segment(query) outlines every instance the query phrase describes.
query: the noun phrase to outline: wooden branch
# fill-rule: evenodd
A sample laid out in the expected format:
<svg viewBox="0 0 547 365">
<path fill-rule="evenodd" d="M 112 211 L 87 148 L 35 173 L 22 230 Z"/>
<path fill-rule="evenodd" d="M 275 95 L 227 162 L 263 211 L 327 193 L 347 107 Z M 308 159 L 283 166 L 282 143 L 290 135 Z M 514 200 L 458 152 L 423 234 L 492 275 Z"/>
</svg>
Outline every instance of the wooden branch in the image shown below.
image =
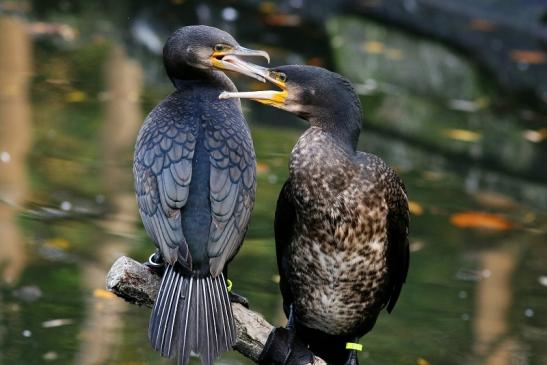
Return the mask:
<svg viewBox="0 0 547 365">
<path fill-rule="evenodd" d="M 130 303 L 152 307 L 157 295 L 161 281 L 160 277 L 146 266 L 128 257 L 123 256 L 117 259 L 107 275 L 107 289 Z M 274 326 L 267 322 L 260 314 L 250 310 L 237 303 L 232 303 L 232 308 L 237 331 L 237 341 L 234 349 L 255 362 L 257 362 L 269 335 Z M 323 365 L 327 364 L 321 359 L 315 356 L 314 365 Z"/>
</svg>

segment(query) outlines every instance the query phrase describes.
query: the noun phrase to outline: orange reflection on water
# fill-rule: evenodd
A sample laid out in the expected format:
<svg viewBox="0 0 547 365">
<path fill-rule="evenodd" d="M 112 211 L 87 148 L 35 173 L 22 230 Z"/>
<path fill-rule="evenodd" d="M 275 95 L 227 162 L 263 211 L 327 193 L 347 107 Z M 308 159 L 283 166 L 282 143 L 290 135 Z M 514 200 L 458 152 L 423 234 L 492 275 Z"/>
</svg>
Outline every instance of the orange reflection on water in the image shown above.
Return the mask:
<svg viewBox="0 0 547 365">
<path fill-rule="evenodd" d="M 0 273 L 6 282 L 13 282 L 18 278 L 26 262 L 26 255 L 24 245 L 24 238 L 19 229 L 17 222 L 18 209 L 24 202 L 28 192 L 26 168 L 26 159 L 31 143 L 31 109 L 29 101 L 29 80 L 31 73 L 32 57 L 31 42 L 26 31 L 25 22 L 17 18 L 2 16 L 0 20 L 0 92 L 0 230 L 2 238 L 2 250 L 0 250 Z"/>
</svg>

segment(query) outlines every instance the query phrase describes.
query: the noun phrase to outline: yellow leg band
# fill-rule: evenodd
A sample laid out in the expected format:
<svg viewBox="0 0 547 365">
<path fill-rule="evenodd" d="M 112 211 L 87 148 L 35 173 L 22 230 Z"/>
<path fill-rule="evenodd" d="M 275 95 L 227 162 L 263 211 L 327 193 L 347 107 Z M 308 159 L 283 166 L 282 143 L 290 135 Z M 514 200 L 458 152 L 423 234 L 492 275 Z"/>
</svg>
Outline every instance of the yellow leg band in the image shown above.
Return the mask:
<svg viewBox="0 0 547 365">
<path fill-rule="evenodd" d="M 227 279 L 227 291 L 230 292 L 231 292 L 232 288 L 232 281 L 229 279 Z"/>
<path fill-rule="evenodd" d="M 353 343 L 349 342 L 347 343 L 346 344 L 346 349 L 360 351 L 362 351 L 363 347 L 364 346 L 358 343 Z"/>
</svg>

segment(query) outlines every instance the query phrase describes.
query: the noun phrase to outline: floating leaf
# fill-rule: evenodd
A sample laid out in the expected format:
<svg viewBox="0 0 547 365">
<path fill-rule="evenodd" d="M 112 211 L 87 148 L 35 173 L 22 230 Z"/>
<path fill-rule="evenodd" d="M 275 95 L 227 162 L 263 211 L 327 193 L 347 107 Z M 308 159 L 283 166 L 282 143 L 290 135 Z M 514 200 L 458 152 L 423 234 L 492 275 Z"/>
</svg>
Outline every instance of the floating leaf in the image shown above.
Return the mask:
<svg viewBox="0 0 547 365">
<path fill-rule="evenodd" d="M 28 29 L 31 34 L 36 35 L 51 35 L 58 36 L 62 37 L 65 41 L 73 41 L 77 37 L 78 33 L 76 29 L 67 24 L 59 23 L 33 22 L 35 23 L 30 23 Z"/>
<path fill-rule="evenodd" d="M 370 42 L 365 42 L 362 47 L 365 52 L 372 54 L 380 54 L 384 52 L 385 48 L 384 44 L 380 42 L 376 41 L 368 41 Z"/>
<path fill-rule="evenodd" d="M 58 358 L 58 353 L 54 351 L 49 351 L 45 353 L 42 356 L 43 359 L 49 361 L 57 360 Z"/>
<path fill-rule="evenodd" d="M 425 243 L 422 241 L 414 241 L 410 243 L 409 248 L 409 249 L 411 253 L 420 251 L 421 250 L 425 247 Z"/>
<path fill-rule="evenodd" d="M 513 223 L 503 216 L 483 212 L 470 211 L 454 214 L 450 218 L 450 222 L 457 227 L 462 228 L 478 228 L 502 231 L 507 230 L 513 227 Z"/>
<path fill-rule="evenodd" d="M 518 203 L 508 196 L 501 194 L 497 192 L 489 191 L 480 191 L 473 195 L 476 200 L 482 205 L 499 210 L 500 209 L 504 209 L 509 210 L 518 208 Z"/>
<path fill-rule="evenodd" d="M 49 78 L 45 80 L 45 82 L 53 85 L 62 86 L 69 85 L 70 83 L 68 80 L 59 78 Z"/>
<path fill-rule="evenodd" d="M 547 138 L 547 128 L 542 128 L 538 130 L 527 130 L 523 132 L 523 138 L 531 142 L 536 143 L 542 142 L 543 140 Z"/>
<path fill-rule="evenodd" d="M 460 111 L 472 113 L 485 108 L 490 105 L 490 100 L 485 97 L 479 97 L 478 99 L 472 100 L 457 99 L 453 99 L 449 101 L 449 108 Z"/>
<path fill-rule="evenodd" d="M 66 319 L 55 319 L 42 322 L 42 327 L 45 328 L 51 328 L 63 326 L 73 324 L 74 322 L 74 320 L 64 318 Z"/>
<path fill-rule="evenodd" d="M 547 62 L 547 55 L 545 52 L 532 50 L 513 50 L 510 54 L 511 59 L 515 61 L 520 62 L 531 64 L 542 64 Z"/>
<path fill-rule="evenodd" d="M 26 302 L 32 302 L 42 297 L 43 294 L 40 288 L 34 285 L 27 285 L 14 290 L 13 295 L 17 298 L 22 300 Z"/>
<path fill-rule="evenodd" d="M 45 245 L 51 247 L 59 249 L 64 250 L 68 249 L 70 247 L 70 243 L 67 239 L 63 238 L 54 238 L 45 241 Z"/>
<path fill-rule="evenodd" d="M 417 365 L 430 365 L 429 361 L 424 358 L 421 358 L 421 357 L 417 359 Z"/>
<path fill-rule="evenodd" d="M 474 30 L 485 32 L 492 32 L 496 30 L 497 26 L 495 23 L 489 20 L 485 19 L 474 19 L 469 23 L 469 27 Z"/>
<path fill-rule="evenodd" d="M 422 215 L 424 210 L 422 206 L 418 203 L 415 201 L 409 201 L 408 204 L 409 210 L 412 214 L 417 215 Z"/>
<path fill-rule="evenodd" d="M 474 142 L 480 139 L 481 138 L 481 134 L 470 130 L 460 129 L 446 129 L 442 131 L 442 132 L 444 136 L 453 139 L 466 142 Z"/>
<path fill-rule="evenodd" d="M 468 281 L 477 282 L 490 277 L 491 275 L 491 271 L 487 269 L 479 269 L 465 268 L 461 268 L 457 271 L 456 276 L 456 278 L 463 281 Z"/>
<path fill-rule="evenodd" d="M 111 299 L 115 298 L 115 295 L 111 292 L 108 291 L 104 289 L 103 289 L 98 288 L 94 290 L 93 295 L 94 297 L 102 299 Z"/>
<path fill-rule="evenodd" d="M 76 103 L 85 101 L 87 99 L 87 95 L 85 92 L 81 91 L 72 91 L 72 92 L 67 93 L 65 98 L 67 102 L 72 103 Z"/>
</svg>

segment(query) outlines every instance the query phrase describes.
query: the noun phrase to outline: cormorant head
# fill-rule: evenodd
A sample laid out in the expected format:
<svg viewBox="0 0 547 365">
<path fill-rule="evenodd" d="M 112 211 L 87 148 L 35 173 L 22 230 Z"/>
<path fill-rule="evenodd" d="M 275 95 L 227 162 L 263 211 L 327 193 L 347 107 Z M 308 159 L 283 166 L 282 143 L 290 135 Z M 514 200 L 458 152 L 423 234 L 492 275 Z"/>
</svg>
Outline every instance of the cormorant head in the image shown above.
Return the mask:
<svg viewBox="0 0 547 365">
<path fill-rule="evenodd" d="M 267 52 L 259 50 L 253 50 L 242 47 L 230 34 L 219 29 L 202 25 L 182 27 L 169 36 L 163 49 L 164 64 L 168 75 L 172 80 L 193 80 L 209 70 L 214 69 L 234 71 L 264 81 L 262 77 L 248 71 L 248 69 L 230 61 L 238 60 L 238 56 L 258 56 L 266 58 L 269 63 L 269 56 Z M 229 55 L 230 59 L 224 59 Z"/>
<path fill-rule="evenodd" d="M 272 68 L 268 68 L 241 62 L 241 66 L 272 83 L 281 90 L 267 90 L 251 92 L 223 92 L 219 98 L 245 98 L 286 110 L 306 120 L 313 126 L 317 126 L 333 132 L 350 136 L 355 142 L 360 130 L 362 121 L 362 112 L 360 100 L 350 82 L 338 74 L 319 67 L 303 65 L 289 65 Z"/>
</svg>

